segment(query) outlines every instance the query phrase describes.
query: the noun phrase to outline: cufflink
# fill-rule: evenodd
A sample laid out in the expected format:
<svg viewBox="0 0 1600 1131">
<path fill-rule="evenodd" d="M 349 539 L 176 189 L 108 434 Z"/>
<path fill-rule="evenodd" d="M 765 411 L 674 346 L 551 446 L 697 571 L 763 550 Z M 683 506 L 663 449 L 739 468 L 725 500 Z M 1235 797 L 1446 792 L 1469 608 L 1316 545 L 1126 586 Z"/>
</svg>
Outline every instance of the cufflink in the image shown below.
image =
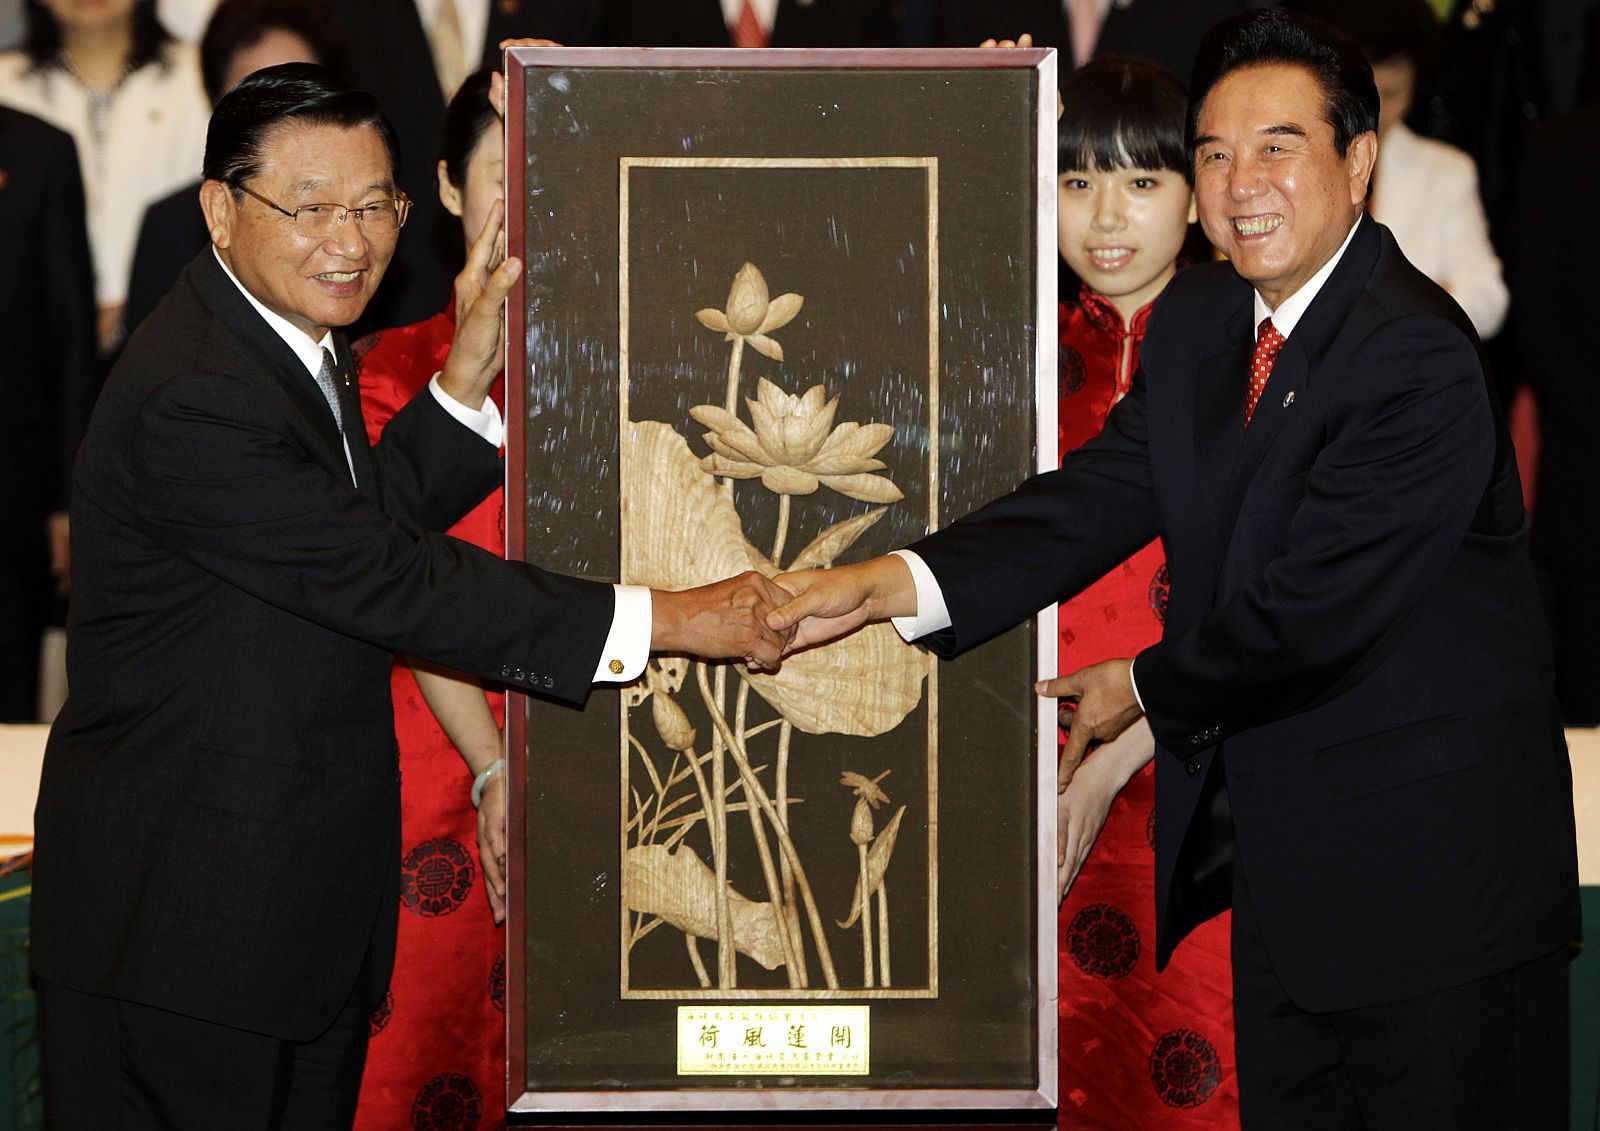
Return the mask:
<svg viewBox="0 0 1600 1131">
<path fill-rule="evenodd" d="M 624 663 L 619 659 L 612 659 L 607 666 L 611 674 L 616 675 L 621 675 L 625 669 Z"/>
</svg>

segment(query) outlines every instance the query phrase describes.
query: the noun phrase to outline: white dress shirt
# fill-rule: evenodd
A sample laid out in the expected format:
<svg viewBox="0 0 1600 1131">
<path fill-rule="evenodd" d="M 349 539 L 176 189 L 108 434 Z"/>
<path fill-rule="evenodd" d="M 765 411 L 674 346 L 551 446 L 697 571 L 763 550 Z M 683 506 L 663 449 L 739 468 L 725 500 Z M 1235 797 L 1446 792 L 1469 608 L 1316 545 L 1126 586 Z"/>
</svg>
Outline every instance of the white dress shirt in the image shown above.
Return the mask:
<svg viewBox="0 0 1600 1131">
<path fill-rule="evenodd" d="M 640 676 L 648 659 L 651 640 L 653 609 L 651 590 L 646 586 L 614 585 L 615 599 L 613 618 L 592 682 L 628 683 Z M 325 348 L 336 354 L 330 330 L 318 342 L 261 303 L 244 287 L 213 248 L 218 264 L 266 324 L 284 341 L 314 379 L 322 366 L 322 352 Z M 427 385 L 430 393 L 447 413 L 497 448 L 503 443 L 504 427 L 499 411 L 491 398 L 485 398 L 482 410 L 469 409 L 441 389 L 437 372 Z M 355 475 L 347 436 L 340 434 L 353 484 Z M 620 671 L 612 669 L 613 663 L 620 663 Z M 348 426 L 361 426 L 357 421 Z"/>
<path fill-rule="evenodd" d="M 918 610 L 916 615 L 890 619 L 896 630 L 908 643 L 950 627 L 952 620 L 936 577 L 920 556 L 909 550 L 898 550 L 893 553 L 907 563 L 915 586 Z M 1342 258 L 1361 221 L 1358 217 L 1336 253 L 1298 290 L 1275 309 L 1269 306 L 1258 291 L 1254 294 L 1254 317 L 1252 325 L 1252 340 L 1261 320 L 1270 317 L 1279 333 L 1287 340 Z M 1134 694 L 1142 711 L 1144 706 L 1132 667 L 1129 668 Z M 1241 399 L 1244 394 L 1244 374 L 1241 373 Z"/>
</svg>

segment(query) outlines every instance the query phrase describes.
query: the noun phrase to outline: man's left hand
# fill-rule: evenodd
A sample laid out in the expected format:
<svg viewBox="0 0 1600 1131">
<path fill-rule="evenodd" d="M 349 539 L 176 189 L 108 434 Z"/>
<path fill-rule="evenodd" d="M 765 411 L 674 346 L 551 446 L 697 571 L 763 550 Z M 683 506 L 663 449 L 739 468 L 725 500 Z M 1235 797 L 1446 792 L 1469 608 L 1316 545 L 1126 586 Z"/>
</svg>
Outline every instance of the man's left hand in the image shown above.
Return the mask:
<svg viewBox="0 0 1600 1131">
<path fill-rule="evenodd" d="M 1058 793 L 1064 791 L 1092 741 L 1109 741 L 1120 734 L 1143 714 L 1133 690 L 1130 658 L 1118 658 L 1094 664 L 1057 679 L 1042 681 L 1035 686 L 1039 694 L 1055 698 L 1075 698 L 1077 703 L 1070 725 L 1058 772 Z"/>
</svg>

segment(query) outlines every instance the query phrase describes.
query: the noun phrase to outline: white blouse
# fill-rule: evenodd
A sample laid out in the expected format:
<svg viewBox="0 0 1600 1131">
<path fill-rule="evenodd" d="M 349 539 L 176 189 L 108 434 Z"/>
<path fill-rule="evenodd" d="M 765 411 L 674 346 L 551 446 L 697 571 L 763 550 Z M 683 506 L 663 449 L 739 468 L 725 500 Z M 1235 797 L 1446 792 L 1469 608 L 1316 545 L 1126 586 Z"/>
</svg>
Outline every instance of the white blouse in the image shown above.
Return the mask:
<svg viewBox="0 0 1600 1131">
<path fill-rule="evenodd" d="M 57 65 L 35 73 L 23 52 L 0 53 L 0 102 L 34 115 L 72 135 L 77 145 L 87 204 L 87 224 L 96 277 L 96 298 L 102 306 L 124 301 L 138 229 L 147 206 L 199 177 L 210 110 L 200 79 L 197 53 L 191 45 L 173 44 L 167 48 L 168 66 L 150 63 L 127 77 L 112 93 L 99 131 L 94 124 L 91 93 L 74 75 Z"/>
</svg>

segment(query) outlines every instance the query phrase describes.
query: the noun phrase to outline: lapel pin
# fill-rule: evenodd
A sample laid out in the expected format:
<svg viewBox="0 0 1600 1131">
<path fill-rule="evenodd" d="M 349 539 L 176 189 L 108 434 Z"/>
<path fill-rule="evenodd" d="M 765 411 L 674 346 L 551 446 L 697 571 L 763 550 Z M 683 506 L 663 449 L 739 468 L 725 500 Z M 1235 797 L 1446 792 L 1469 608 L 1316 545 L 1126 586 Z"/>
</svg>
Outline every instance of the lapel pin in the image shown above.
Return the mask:
<svg viewBox="0 0 1600 1131">
<path fill-rule="evenodd" d="M 1288 408 L 1295 402 L 1295 392 L 1291 389 L 1287 394 L 1282 402 L 1282 408 Z"/>
</svg>

